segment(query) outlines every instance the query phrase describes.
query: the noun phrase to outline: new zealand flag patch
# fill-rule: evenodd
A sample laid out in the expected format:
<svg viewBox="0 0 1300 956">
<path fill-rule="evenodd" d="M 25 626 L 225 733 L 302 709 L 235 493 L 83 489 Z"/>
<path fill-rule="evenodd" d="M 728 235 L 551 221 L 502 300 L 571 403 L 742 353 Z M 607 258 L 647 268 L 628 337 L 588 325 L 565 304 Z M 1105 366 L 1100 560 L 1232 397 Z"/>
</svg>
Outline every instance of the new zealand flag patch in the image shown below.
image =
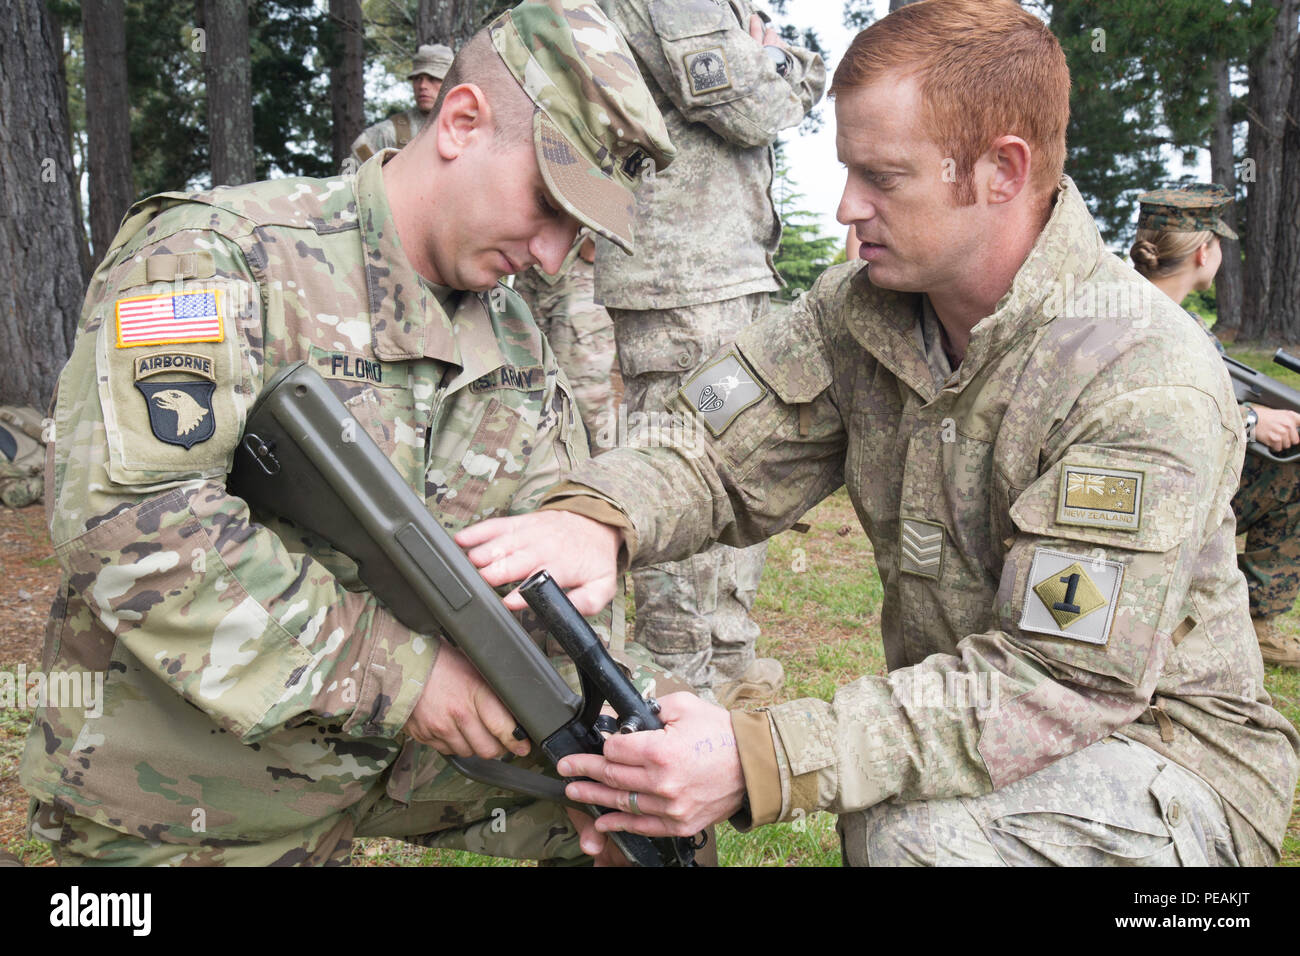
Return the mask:
<svg viewBox="0 0 1300 956">
<path fill-rule="evenodd" d="M 215 432 L 215 418 L 212 406 L 215 383 L 199 381 L 145 383 L 137 380 L 134 385 L 145 397 L 153 433 L 160 441 L 189 448 L 212 437 Z"/>
</svg>

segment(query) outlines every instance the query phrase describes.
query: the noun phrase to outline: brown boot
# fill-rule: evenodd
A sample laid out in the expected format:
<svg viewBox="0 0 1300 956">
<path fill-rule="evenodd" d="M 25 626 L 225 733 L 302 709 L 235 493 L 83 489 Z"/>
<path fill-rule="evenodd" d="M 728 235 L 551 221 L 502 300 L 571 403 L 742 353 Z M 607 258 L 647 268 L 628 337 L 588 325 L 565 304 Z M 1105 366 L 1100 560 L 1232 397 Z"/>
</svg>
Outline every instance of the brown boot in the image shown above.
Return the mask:
<svg viewBox="0 0 1300 956">
<path fill-rule="evenodd" d="M 784 677 L 783 667 L 778 660 L 767 658 L 758 658 L 751 663 L 739 679 L 725 682 L 714 687 L 713 691 L 719 705 L 727 709 L 733 709 L 745 705 L 762 703 L 771 700 L 783 685 Z"/>
<path fill-rule="evenodd" d="M 1284 634 L 1272 619 L 1260 618 L 1252 618 L 1263 661 L 1267 665 L 1276 665 L 1289 668 L 1300 669 L 1300 640 L 1290 634 Z"/>
</svg>

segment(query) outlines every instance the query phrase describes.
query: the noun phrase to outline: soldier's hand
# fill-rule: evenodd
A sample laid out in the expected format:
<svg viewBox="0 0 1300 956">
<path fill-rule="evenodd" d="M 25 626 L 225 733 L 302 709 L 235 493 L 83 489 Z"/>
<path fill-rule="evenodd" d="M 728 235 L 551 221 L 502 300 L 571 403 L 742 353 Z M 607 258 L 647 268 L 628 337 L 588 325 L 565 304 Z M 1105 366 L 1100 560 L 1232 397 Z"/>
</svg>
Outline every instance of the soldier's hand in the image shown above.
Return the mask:
<svg viewBox="0 0 1300 956">
<path fill-rule="evenodd" d="M 604 756 L 584 754 L 566 756 L 557 766 L 563 776 L 592 778 L 568 784 L 565 791 L 570 800 L 613 808 L 622 812 L 606 814 L 593 821 L 596 832 L 619 830 L 653 836 L 691 836 L 737 812 L 745 795 L 745 784 L 729 712 L 692 694 L 676 693 L 659 699 L 665 730 L 615 735 L 605 742 Z M 582 844 L 584 851 L 598 844 L 585 833 Z M 630 813 L 632 792 L 636 792 L 638 814 Z"/>
<path fill-rule="evenodd" d="M 1265 445 L 1275 452 L 1281 452 L 1300 442 L 1300 413 L 1283 409 L 1274 409 L 1253 405 L 1258 417 L 1255 429 L 1255 440 Z"/>
<path fill-rule="evenodd" d="M 571 821 L 579 832 L 580 846 L 584 853 L 594 858 L 594 865 L 598 867 L 625 867 L 633 865 L 610 838 L 595 828 L 595 819 L 585 812 L 566 806 L 566 811 Z"/>
<path fill-rule="evenodd" d="M 615 593 L 618 555 L 623 542 L 621 529 L 570 512 L 543 511 L 525 515 L 489 519 L 466 528 L 454 536 L 457 544 L 467 550 L 467 556 L 490 585 L 497 586 L 523 580 L 537 570 L 546 569 L 583 615 L 596 614 L 610 603 Z M 527 605 L 517 591 L 512 591 L 503 602 L 512 610 L 523 610 Z"/>
<path fill-rule="evenodd" d="M 775 29 L 771 28 L 765 28 L 762 18 L 755 14 L 750 16 L 749 31 L 752 38 L 763 46 L 777 46 L 788 50 L 788 46 Z"/>
<path fill-rule="evenodd" d="M 465 757 L 476 756 L 488 759 L 499 757 L 508 749 L 519 756 L 527 754 L 531 745 L 512 736 L 517 722 L 466 657 L 446 641 L 442 641 L 433 669 L 404 728 L 405 732 L 416 740 L 433 747 L 441 753 Z"/>
</svg>

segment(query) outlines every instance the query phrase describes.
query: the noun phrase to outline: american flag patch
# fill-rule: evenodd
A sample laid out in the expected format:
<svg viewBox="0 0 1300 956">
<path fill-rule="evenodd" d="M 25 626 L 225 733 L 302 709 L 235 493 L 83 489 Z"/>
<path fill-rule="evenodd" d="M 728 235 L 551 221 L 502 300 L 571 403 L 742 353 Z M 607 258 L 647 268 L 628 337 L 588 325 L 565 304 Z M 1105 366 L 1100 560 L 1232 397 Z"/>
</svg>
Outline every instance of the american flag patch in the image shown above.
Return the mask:
<svg viewBox="0 0 1300 956">
<path fill-rule="evenodd" d="M 221 342 L 223 338 L 223 325 L 219 307 L 219 290 L 200 291 L 138 296 L 118 300 L 116 304 L 117 348 L 152 345 L 163 345 L 198 342 Z"/>
</svg>

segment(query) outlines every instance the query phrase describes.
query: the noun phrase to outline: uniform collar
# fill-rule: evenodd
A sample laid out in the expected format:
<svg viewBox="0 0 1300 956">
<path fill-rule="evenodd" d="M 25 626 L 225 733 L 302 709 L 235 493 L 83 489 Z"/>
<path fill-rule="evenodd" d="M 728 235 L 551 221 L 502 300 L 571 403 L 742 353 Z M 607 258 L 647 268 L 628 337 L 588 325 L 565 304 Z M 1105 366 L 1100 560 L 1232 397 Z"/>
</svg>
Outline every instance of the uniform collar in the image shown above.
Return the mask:
<svg viewBox="0 0 1300 956">
<path fill-rule="evenodd" d="M 972 331 L 965 357 L 946 387 L 960 390 L 992 361 L 1005 352 L 1019 336 L 1049 322 L 1058 311 L 1044 307 L 1051 296 L 1061 297 L 1062 289 L 1079 287 L 1092 275 L 1105 249 L 1094 221 L 1070 177 L 1062 177 L 1051 216 L 1016 275 L 1008 292 L 1000 299 L 992 313 L 981 320 Z M 850 333 L 868 351 L 929 402 L 937 391 L 918 330 L 925 301 L 921 294 L 888 292 L 871 286 L 866 267 L 853 276 L 853 285 L 867 300 L 866 307 L 853 309 L 848 321 Z"/>
<path fill-rule="evenodd" d="M 399 240 L 384 187 L 382 165 L 396 150 L 386 149 L 362 165 L 355 180 L 374 354 L 383 361 L 402 361 L 429 357 L 460 368 L 454 381 L 470 381 L 506 363 L 483 294 L 462 291 L 454 300 L 456 306 L 450 315 L 440 302 L 434 288 L 413 269 Z"/>
</svg>

